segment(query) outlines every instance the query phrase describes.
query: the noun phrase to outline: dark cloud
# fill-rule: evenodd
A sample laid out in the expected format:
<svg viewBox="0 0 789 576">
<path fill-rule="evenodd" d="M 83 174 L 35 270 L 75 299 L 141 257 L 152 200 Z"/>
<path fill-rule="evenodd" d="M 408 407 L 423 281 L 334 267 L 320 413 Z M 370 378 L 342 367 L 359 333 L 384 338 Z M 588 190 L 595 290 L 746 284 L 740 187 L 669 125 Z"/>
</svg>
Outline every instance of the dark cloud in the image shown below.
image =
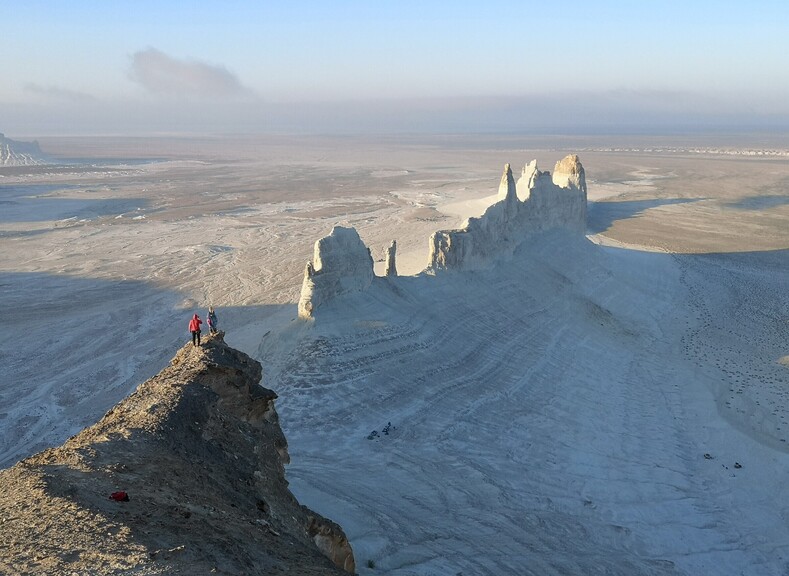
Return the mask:
<svg viewBox="0 0 789 576">
<path fill-rule="evenodd" d="M 51 85 L 44 86 L 34 83 L 29 83 L 24 86 L 26 92 L 49 101 L 66 102 L 86 102 L 95 100 L 94 97 L 88 94 Z"/>
<path fill-rule="evenodd" d="M 253 92 L 242 84 L 236 75 L 223 66 L 210 64 L 194 60 L 181 60 L 173 58 L 153 47 L 132 54 L 130 77 L 148 91 L 159 96 L 200 100 L 248 99 L 254 96 Z"/>
</svg>

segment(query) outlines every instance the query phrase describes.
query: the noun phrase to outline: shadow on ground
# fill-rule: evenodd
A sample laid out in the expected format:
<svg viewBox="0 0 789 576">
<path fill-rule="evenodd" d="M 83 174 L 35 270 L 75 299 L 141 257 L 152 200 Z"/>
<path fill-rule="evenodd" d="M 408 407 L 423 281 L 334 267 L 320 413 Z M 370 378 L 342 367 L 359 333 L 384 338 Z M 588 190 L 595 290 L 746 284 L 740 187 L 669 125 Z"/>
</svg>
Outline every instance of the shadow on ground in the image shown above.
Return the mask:
<svg viewBox="0 0 789 576">
<path fill-rule="evenodd" d="M 789 195 L 763 195 L 752 197 L 744 198 L 736 202 L 726 204 L 727 207 L 743 210 L 763 210 L 789 205 Z"/>
<path fill-rule="evenodd" d="M 590 202 L 588 207 L 587 232 L 593 234 L 602 233 L 609 229 L 615 221 L 638 217 L 648 210 L 662 206 L 689 203 L 705 200 L 707 198 L 673 198 L 667 199 L 634 200 L 634 201 Z"/>
</svg>

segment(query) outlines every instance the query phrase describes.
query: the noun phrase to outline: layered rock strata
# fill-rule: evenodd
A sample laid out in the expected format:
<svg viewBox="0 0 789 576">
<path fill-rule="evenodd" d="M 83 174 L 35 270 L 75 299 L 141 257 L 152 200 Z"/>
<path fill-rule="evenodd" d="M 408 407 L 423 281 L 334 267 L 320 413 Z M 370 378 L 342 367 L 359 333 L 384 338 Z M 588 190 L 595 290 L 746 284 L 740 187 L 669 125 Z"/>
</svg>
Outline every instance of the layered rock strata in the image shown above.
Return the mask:
<svg viewBox="0 0 789 576">
<path fill-rule="evenodd" d="M 226 345 L 220 335 L 207 338 L 202 347 L 184 346 L 162 372 L 139 386 L 135 392 L 108 412 L 99 422 L 68 440 L 63 446 L 41 452 L 0 473 L 0 574 L 250 574 L 291 573 L 309 575 L 355 572 L 352 550 L 340 527 L 299 504 L 287 488 L 283 465 L 288 462 L 287 445 L 274 407 L 275 393 L 260 386 L 261 364 Z M 129 501 L 113 501 L 111 494 L 125 491 Z"/>
</svg>

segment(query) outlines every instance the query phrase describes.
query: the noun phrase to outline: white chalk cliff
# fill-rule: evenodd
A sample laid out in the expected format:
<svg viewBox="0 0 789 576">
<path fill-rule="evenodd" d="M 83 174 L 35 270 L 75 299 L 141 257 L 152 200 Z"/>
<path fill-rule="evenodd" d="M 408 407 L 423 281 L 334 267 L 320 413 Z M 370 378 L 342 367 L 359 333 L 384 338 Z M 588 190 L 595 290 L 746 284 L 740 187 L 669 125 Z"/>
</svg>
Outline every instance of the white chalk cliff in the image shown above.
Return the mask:
<svg viewBox="0 0 789 576">
<path fill-rule="evenodd" d="M 315 243 L 313 260 L 306 265 L 298 310 L 299 318 L 309 318 L 320 304 L 329 299 L 342 294 L 364 290 L 370 286 L 374 277 L 372 256 L 355 229 L 335 226 L 329 235 L 320 239 Z"/>
<path fill-rule="evenodd" d="M 479 218 L 469 218 L 460 229 L 436 231 L 431 237 L 428 269 L 434 271 L 449 269 L 467 269 L 486 265 L 490 261 L 509 254 L 528 237 L 544 231 L 560 228 L 576 234 L 583 234 L 585 230 L 587 193 L 584 169 L 576 155 L 570 155 L 556 163 L 553 174 L 538 171 L 535 160 L 526 165 L 516 185 L 509 163 L 505 166 L 496 202 Z"/>
<path fill-rule="evenodd" d="M 390 245 L 387 249 L 386 253 L 386 257 L 385 276 L 397 276 L 396 259 L 396 240 L 393 240 Z"/>
<path fill-rule="evenodd" d="M 48 163 L 45 157 L 41 150 L 37 141 L 29 142 L 16 141 L 8 138 L 2 133 L 0 133 L 0 166 L 36 165 Z"/>
<path fill-rule="evenodd" d="M 555 164 L 553 175 L 548 172 L 541 172 L 534 161 L 524 166 L 521 176 L 516 183 L 509 164 L 505 166 L 496 201 L 479 218 L 469 218 L 460 229 L 436 231 L 430 238 L 428 262 L 426 272 L 435 273 L 445 270 L 471 269 L 486 266 L 496 260 L 510 256 L 515 249 L 531 236 L 554 229 L 562 229 L 573 235 L 583 235 L 585 231 L 587 191 L 584 169 L 577 155 L 569 155 Z M 316 242 L 313 260 L 306 265 L 298 311 L 299 318 L 311 318 L 321 304 L 339 295 L 366 290 L 374 282 L 373 259 L 355 229 L 335 226 L 329 235 Z M 395 257 L 396 245 L 394 241 L 387 252 L 387 276 L 396 276 Z"/>
</svg>

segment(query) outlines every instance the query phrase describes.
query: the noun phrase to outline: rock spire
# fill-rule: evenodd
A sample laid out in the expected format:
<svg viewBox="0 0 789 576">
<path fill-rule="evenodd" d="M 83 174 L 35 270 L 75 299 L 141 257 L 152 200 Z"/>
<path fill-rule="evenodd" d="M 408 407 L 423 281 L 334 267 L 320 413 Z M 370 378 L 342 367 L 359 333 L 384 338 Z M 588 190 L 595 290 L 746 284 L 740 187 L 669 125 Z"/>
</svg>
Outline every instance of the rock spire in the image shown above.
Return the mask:
<svg viewBox="0 0 789 576">
<path fill-rule="evenodd" d="M 372 257 L 368 248 L 362 241 L 355 229 L 335 226 L 328 236 L 320 239 L 315 243 L 313 260 L 306 266 L 298 310 L 299 318 L 310 318 L 321 303 L 338 295 L 365 290 L 372 282 L 374 274 Z"/>
</svg>

